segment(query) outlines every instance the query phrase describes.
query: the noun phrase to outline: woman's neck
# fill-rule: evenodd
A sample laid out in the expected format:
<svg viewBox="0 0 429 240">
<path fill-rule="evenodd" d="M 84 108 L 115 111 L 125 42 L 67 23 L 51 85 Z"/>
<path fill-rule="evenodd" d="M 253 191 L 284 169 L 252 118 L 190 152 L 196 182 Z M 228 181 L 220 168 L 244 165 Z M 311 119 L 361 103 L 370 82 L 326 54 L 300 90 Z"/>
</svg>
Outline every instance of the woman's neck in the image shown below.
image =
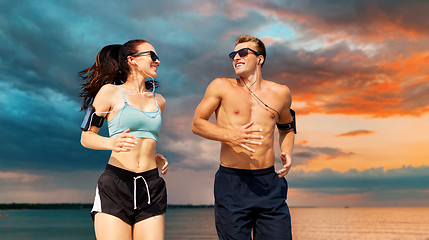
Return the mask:
<svg viewBox="0 0 429 240">
<path fill-rule="evenodd" d="M 132 92 L 139 93 L 149 92 L 150 91 L 146 88 L 145 79 L 144 77 L 140 76 L 136 77 L 130 76 L 126 79 L 128 80 L 122 85 L 126 88 L 131 90 Z"/>
</svg>

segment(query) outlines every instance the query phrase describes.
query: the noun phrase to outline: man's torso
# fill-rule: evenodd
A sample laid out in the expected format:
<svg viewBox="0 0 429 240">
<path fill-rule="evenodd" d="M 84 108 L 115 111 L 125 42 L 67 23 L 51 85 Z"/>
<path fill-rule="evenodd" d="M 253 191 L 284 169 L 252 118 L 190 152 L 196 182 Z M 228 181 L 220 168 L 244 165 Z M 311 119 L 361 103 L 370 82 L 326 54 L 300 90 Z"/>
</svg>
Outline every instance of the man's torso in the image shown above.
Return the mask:
<svg viewBox="0 0 429 240">
<path fill-rule="evenodd" d="M 279 115 L 285 104 L 284 97 L 278 89 L 283 86 L 267 81 L 263 80 L 261 86 L 253 93 L 261 100 L 259 100 L 245 87 L 238 85 L 239 80 L 233 79 L 224 79 L 225 85 L 221 92 L 221 103 L 216 111 L 217 125 L 224 128 L 231 129 L 236 129 L 250 122 L 255 122 L 249 129 L 262 129 L 262 132 L 256 132 L 251 134 L 258 135 L 262 135 L 263 139 L 259 140 L 255 139 L 254 140 L 262 143 L 260 146 L 251 144 L 247 145 L 256 151 L 253 154 L 241 147 L 222 142 L 220 161 L 221 165 L 232 168 L 247 169 L 261 169 L 273 166 L 274 162 L 274 134 L 275 124 L 279 119 Z M 266 103 L 270 108 L 266 107 Z"/>
</svg>

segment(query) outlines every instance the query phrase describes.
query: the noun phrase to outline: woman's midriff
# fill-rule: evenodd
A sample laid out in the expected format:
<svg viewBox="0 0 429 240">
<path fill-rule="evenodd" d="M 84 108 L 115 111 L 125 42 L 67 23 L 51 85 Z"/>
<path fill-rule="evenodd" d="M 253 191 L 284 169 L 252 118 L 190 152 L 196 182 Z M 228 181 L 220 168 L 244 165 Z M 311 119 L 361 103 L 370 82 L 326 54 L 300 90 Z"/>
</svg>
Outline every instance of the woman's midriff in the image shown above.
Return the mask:
<svg viewBox="0 0 429 240">
<path fill-rule="evenodd" d="M 156 163 L 155 159 L 156 151 L 156 141 L 152 139 L 140 138 L 136 138 L 137 144 L 128 152 L 112 152 L 111 156 L 109 160 L 108 164 L 130 171 L 139 173 L 147 171 L 156 168 Z"/>
</svg>

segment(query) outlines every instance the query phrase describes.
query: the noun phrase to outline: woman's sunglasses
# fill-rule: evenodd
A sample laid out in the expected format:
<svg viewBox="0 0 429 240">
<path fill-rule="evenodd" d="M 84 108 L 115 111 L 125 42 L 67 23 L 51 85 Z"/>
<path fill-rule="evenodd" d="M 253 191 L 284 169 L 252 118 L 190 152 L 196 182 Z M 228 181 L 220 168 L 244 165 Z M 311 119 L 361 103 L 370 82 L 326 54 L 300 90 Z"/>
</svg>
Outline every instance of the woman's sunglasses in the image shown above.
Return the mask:
<svg viewBox="0 0 429 240">
<path fill-rule="evenodd" d="M 129 55 L 134 57 L 148 53 L 150 53 L 150 56 L 152 60 L 152 61 L 156 62 L 154 61 L 159 60 L 158 56 L 152 51 L 143 51 L 145 52 L 141 52 Z"/>
<path fill-rule="evenodd" d="M 243 48 L 237 51 L 231 52 L 229 55 L 230 60 L 233 61 L 237 53 L 238 53 L 241 58 L 246 57 L 248 55 L 249 51 L 249 50 L 255 54 L 257 56 L 261 55 L 257 52 L 249 48 Z"/>
</svg>

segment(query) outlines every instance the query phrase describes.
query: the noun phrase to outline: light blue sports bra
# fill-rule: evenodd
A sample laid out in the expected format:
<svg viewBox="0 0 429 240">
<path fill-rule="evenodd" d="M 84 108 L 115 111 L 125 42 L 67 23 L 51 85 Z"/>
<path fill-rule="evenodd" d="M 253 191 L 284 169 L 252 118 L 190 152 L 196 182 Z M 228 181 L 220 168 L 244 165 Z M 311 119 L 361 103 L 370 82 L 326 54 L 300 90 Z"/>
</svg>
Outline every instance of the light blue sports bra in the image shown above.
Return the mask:
<svg viewBox="0 0 429 240">
<path fill-rule="evenodd" d="M 111 138 L 115 138 L 124 131 L 129 128 L 132 135 L 139 138 L 148 138 L 153 139 L 156 141 L 158 140 L 159 132 L 162 124 L 161 113 L 157 102 L 155 92 L 154 94 L 155 102 L 158 110 L 152 112 L 144 111 L 138 109 L 133 107 L 128 104 L 125 96 L 120 86 L 118 86 L 124 100 L 124 106 L 118 112 L 108 123 L 109 134 Z"/>
</svg>

